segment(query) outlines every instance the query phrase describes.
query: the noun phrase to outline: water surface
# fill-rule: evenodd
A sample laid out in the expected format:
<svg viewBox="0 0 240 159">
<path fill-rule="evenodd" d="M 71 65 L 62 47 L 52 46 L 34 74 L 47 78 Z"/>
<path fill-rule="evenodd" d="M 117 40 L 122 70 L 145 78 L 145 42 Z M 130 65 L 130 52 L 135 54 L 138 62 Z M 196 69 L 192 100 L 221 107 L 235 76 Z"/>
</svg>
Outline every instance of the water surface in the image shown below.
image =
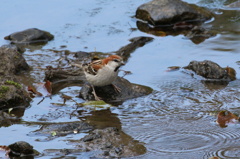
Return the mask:
<svg viewBox="0 0 240 159">
<path fill-rule="evenodd" d="M 136 21 L 133 17 L 137 7 L 148 1 L 144 0 L 135 1 L 131 0 L 88 0 L 82 1 L 74 0 L 70 1 L 58 0 L 47 1 L 13 0 L 3 0 L 0 9 L 0 19 L 1 23 L 0 36 L 0 44 L 10 44 L 2 38 L 11 33 L 34 27 L 51 32 L 55 36 L 54 40 L 39 48 L 30 48 L 23 54 L 33 71 L 22 80 L 25 85 L 44 81 L 44 67 L 50 65 L 57 66 L 60 58 L 67 56 L 62 52 L 54 52 L 50 50 L 91 51 L 112 52 L 129 43 L 128 39 L 139 36 L 149 36 L 155 38 L 152 42 L 134 51 L 123 69 L 131 71 L 133 74 L 126 77 L 130 82 L 148 86 L 154 89 L 152 94 L 125 102 L 117 107 L 112 107 L 107 115 L 111 119 L 118 119 L 117 124 L 111 120 L 102 120 L 107 116 L 101 113 L 95 118 L 86 118 L 101 128 L 112 126 L 120 128 L 127 134 L 144 145 L 148 149 L 146 153 L 134 158 L 191 158 L 198 159 L 216 156 L 223 158 L 240 158 L 239 150 L 240 128 L 238 124 L 229 126 L 225 128 L 221 128 L 215 123 L 217 111 L 228 110 L 240 115 L 240 79 L 239 67 L 240 55 L 239 43 L 240 39 L 240 13 L 238 9 L 234 10 L 224 7 L 229 1 L 186 0 L 192 3 L 209 8 L 217 16 L 205 26 L 217 32 L 216 36 L 210 38 L 199 44 L 195 44 L 182 35 L 174 36 L 159 37 L 142 32 L 138 30 L 134 31 L 130 28 L 136 28 Z M 43 122 L 73 122 L 93 115 L 95 111 L 104 111 L 104 110 L 87 107 L 79 108 L 79 113 L 72 113 L 76 108 L 75 102 L 67 101 L 65 106 L 60 107 L 50 103 L 62 103 L 61 93 L 74 97 L 74 100 L 80 103 L 85 101 L 76 97 L 82 85 L 65 88 L 51 98 L 47 98 L 39 104 L 42 98 L 35 98 L 31 104 L 20 117 L 21 121 L 9 126 L 0 128 L 1 135 L 0 137 L 1 145 L 8 145 L 17 141 L 22 140 L 30 143 L 41 153 L 47 149 L 75 148 L 67 140 L 82 138 L 87 133 L 73 134 L 45 141 L 46 136 L 33 135 L 32 132 L 38 130 Z M 226 86 L 210 86 L 203 82 L 201 77 L 192 78 L 191 76 L 180 71 L 166 72 L 168 66 L 186 66 L 191 60 L 211 60 L 223 67 L 229 66 L 237 70 L 237 79 Z M 90 157 L 95 154 L 83 153 L 72 157 Z M 46 156 L 42 155 L 37 158 L 53 158 L 58 156 Z M 98 118 L 102 122 L 95 122 Z M 70 54 L 69 58 L 73 58 Z"/>
</svg>

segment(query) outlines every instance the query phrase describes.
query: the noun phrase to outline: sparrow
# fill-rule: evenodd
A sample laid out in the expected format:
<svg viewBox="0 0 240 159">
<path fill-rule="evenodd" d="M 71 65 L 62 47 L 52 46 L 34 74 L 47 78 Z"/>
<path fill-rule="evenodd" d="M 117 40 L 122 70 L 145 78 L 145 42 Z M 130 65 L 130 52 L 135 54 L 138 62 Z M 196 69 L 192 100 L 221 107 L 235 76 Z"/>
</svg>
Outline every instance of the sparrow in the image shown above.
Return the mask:
<svg viewBox="0 0 240 159">
<path fill-rule="evenodd" d="M 122 57 L 121 57 L 117 55 L 112 55 L 108 57 L 103 59 L 96 59 L 89 63 L 86 63 L 82 65 L 83 69 L 84 72 L 87 80 L 90 84 L 93 90 L 93 92 L 92 92 L 96 100 L 100 100 L 101 99 L 97 96 L 94 88 L 95 86 L 100 87 L 109 85 L 113 85 L 114 89 L 119 92 L 120 92 L 120 88 L 119 88 L 115 85 L 112 84 L 112 82 L 116 79 L 118 75 L 119 69 L 122 65 L 125 65 L 123 61 Z"/>
</svg>

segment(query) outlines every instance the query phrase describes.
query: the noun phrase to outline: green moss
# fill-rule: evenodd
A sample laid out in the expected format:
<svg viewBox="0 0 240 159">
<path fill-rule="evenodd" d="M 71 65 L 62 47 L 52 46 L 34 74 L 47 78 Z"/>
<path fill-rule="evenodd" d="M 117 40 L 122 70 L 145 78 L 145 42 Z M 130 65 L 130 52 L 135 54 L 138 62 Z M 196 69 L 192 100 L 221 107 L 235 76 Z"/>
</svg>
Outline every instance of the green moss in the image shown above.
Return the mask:
<svg viewBox="0 0 240 159">
<path fill-rule="evenodd" d="M 0 86 L 0 93 L 6 93 L 9 89 L 9 87 L 7 86 Z"/>
<path fill-rule="evenodd" d="M 8 93 L 9 87 L 7 86 L 2 85 L 1 87 L 0 85 L 0 98 L 2 98 L 7 91 Z"/>
<path fill-rule="evenodd" d="M 21 89 L 19 88 L 23 88 L 21 87 L 23 86 L 18 83 L 10 80 L 6 80 L 8 81 L 5 81 L 5 84 L 9 85 L 13 85 L 18 88 Z"/>
</svg>

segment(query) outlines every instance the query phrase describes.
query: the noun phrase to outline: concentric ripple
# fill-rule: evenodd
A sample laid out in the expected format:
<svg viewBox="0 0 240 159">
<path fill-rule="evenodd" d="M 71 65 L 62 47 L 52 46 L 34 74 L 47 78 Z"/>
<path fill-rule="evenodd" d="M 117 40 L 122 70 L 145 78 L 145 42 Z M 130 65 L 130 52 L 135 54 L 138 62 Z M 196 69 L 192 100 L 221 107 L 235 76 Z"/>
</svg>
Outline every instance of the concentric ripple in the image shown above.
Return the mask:
<svg viewBox="0 0 240 159">
<path fill-rule="evenodd" d="M 227 147 L 218 151 L 217 153 L 217 157 L 218 156 L 222 158 L 229 158 L 227 159 L 232 158 L 236 158 L 234 159 L 239 158 L 240 158 L 240 153 L 239 149 L 240 151 L 240 146 L 236 146 L 238 147 Z"/>
<path fill-rule="evenodd" d="M 240 147 L 240 135 L 239 126 L 232 126 L 225 128 L 221 128 L 216 124 L 210 122 L 208 118 L 179 118 L 175 115 L 167 118 L 165 116 L 159 117 L 160 116 L 139 118 L 136 120 L 128 123 L 127 127 L 131 127 L 131 129 L 127 129 L 126 132 L 137 140 L 144 143 L 147 147 L 149 156 L 160 156 L 168 158 L 168 157 L 187 158 L 202 158 L 207 159 L 213 156 L 219 156 L 223 158 L 229 158 L 239 155 L 235 147 Z M 125 117 L 122 121 L 129 120 Z"/>
<path fill-rule="evenodd" d="M 218 135 L 213 133 L 199 132 L 170 132 L 172 133 L 159 134 L 159 137 L 154 139 L 151 144 L 150 149 L 150 151 L 153 151 L 163 153 L 182 153 L 194 151 L 197 151 L 210 148 L 216 145 L 219 145 L 222 141 L 223 140 L 219 140 L 220 135 L 219 137 Z"/>
</svg>

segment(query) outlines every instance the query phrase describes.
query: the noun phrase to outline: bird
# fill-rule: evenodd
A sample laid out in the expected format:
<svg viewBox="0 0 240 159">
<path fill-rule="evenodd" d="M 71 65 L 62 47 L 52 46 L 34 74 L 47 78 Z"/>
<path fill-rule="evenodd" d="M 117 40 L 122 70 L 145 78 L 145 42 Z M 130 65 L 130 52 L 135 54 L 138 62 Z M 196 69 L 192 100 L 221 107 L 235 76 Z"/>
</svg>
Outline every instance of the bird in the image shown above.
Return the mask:
<svg viewBox="0 0 240 159">
<path fill-rule="evenodd" d="M 119 92 L 122 91 L 116 85 L 112 84 L 115 79 L 116 81 L 117 75 L 118 77 L 119 68 L 126 64 L 123 62 L 123 58 L 117 55 L 110 55 L 109 57 L 102 59 L 96 59 L 89 63 L 84 63 L 82 66 L 84 73 L 89 84 L 91 85 L 93 92 L 92 92 L 95 98 L 95 100 L 100 100 L 100 99 L 96 94 L 96 92 L 94 88 L 95 86 L 100 87 L 109 85 L 113 85 L 114 89 Z"/>
</svg>

